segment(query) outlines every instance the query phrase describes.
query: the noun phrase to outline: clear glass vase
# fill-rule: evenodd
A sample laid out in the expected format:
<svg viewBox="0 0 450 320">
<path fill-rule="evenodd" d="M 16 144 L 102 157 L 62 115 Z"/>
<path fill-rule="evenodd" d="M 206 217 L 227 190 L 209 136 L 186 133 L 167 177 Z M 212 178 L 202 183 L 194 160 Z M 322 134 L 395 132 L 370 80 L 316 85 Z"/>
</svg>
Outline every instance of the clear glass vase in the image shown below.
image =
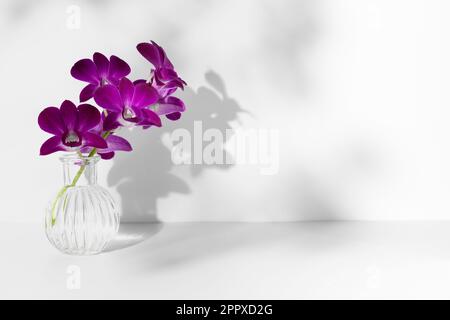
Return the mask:
<svg viewBox="0 0 450 320">
<path fill-rule="evenodd" d="M 60 158 L 63 165 L 64 184 L 56 196 L 50 203 L 46 210 L 45 217 L 45 229 L 47 237 L 54 246 L 64 253 L 74 255 L 91 255 L 101 253 L 118 232 L 120 218 L 118 208 L 113 198 L 106 189 L 97 184 L 97 168 L 98 156 L 88 157 L 81 157 L 77 155 L 69 155 Z"/>
</svg>

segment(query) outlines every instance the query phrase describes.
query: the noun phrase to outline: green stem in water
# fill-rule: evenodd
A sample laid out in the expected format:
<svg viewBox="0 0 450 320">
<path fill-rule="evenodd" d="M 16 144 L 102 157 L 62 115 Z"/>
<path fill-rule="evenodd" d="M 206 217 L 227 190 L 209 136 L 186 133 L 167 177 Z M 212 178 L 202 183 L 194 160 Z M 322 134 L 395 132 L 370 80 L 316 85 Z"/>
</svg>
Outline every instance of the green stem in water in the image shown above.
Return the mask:
<svg viewBox="0 0 450 320">
<path fill-rule="evenodd" d="M 52 204 L 51 211 L 51 223 L 53 227 L 56 223 L 56 220 L 55 211 L 57 204 L 59 200 L 65 193 L 70 187 L 74 187 L 83 174 L 86 166 L 87 165 L 83 164 L 78 171 L 75 176 L 70 185 L 67 185 L 61 188 L 57 195 Z M 97 149 L 93 148 L 86 158 L 90 158 L 97 154 Z M 111 131 L 106 131 L 102 136 L 105 140 L 111 133 Z M 79 151 L 77 152 L 82 160 L 84 156 Z"/>
</svg>

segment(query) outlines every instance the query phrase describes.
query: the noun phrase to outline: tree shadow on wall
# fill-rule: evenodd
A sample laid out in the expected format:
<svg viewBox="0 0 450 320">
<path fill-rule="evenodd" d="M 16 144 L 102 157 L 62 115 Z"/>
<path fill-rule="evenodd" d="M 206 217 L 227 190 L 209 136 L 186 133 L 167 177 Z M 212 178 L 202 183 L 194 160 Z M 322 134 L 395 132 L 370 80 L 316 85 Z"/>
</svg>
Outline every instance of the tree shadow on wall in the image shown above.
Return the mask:
<svg viewBox="0 0 450 320">
<path fill-rule="evenodd" d="M 118 154 L 108 175 L 108 185 L 116 188 L 121 198 L 122 208 L 122 222 L 133 223 L 128 225 L 122 224 L 117 239 L 110 245 L 110 250 L 115 250 L 133 245 L 147 239 L 159 231 L 163 227 L 158 218 L 158 200 L 169 197 L 172 193 L 187 194 L 191 192 L 189 183 L 171 172 L 174 166 L 171 156 L 171 149 L 163 143 L 164 137 L 179 128 L 186 129 L 194 140 L 194 125 L 195 121 L 201 121 L 203 131 L 212 128 L 220 130 L 225 136 L 225 130 L 231 128 L 231 123 L 237 121 L 239 113 L 245 112 L 234 99 L 229 97 L 223 80 L 218 74 L 209 70 L 205 75 L 205 79 L 208 86 L 202 86 L 196 91 L 188 87 L 180 96 L 185 102 L 187 109 L 183 114 L 181 119 L 175 122 L 164 119 L 163 127 L 144 130 L 139 128 L 128 131 L 122 131 L 123 136 L 130 141 L 133 147 L 133 152 Z M 193 180 L 207 169 L 215 168 L 222 170 L 228 169 L 232 165 L 220 165 L 194 164 L 189 167 Z M 224 146 L 226 139 L 221 147 L 225 155 Z"/>
</svg>

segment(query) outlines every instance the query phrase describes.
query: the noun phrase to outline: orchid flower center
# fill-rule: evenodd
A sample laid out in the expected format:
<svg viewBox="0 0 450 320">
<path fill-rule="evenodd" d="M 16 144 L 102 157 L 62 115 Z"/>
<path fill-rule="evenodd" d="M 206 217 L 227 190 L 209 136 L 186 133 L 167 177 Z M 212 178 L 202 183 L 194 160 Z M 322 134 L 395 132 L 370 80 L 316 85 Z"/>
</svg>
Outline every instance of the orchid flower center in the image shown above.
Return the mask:
<svg viewBox="0 0 450 320">
<path fill-rule="evenodd" d="M 123 111 L 123 118 L 126 120 L 130 120 L 136 117 L 136 115 L 134 111 L 130 108 L 129 107 L 125 107 Z"/>
<path fill-rule="evenodd" d="M 78 146 L 81 144 L 81 140 L 79 136 L 76 132 L 72 131 L 69 131 L 65 136 L 63 141 L 65 145 L 72 147 Z"/>
</svg>

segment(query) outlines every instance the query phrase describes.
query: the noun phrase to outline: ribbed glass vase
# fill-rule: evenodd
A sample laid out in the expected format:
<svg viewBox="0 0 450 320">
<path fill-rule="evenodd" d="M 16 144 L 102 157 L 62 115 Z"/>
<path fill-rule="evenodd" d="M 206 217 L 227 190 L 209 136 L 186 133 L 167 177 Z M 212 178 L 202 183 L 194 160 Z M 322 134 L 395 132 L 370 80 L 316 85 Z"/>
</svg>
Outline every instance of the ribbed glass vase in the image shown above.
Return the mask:
<svg viewBox="0 0 450 320">
<path fill-rule="evenodd" d="M 45 219 L 45 229 L 47 237 L 54 246 L 64 253 L 72 255 L 91 255 L 101 253 L 118 232 L 120 218 L 116 203 L 108 191 L 104 188 L 97 184 L 97 168 L 98 156 L 88 157 L 81 157 L 76 154 L 60 157 L 63 167 L 64 184 L 56 196 L 50 203 L 46 210 Z"/>
</svg>

